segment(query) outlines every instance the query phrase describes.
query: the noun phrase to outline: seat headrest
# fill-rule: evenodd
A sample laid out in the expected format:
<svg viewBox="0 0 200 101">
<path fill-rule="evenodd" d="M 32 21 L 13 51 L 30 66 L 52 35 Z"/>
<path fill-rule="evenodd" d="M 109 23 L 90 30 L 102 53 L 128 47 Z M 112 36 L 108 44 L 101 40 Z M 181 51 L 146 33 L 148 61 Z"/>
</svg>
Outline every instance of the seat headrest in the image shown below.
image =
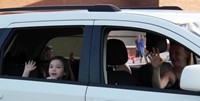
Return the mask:
<svg viewBox="0 0 200 101">
<path fill-rule="evenodd" d="M 126 63 L 128 59 L 127 50 L 125 45 L 121 40 L 115 39 L 109 39 L 107 42 L 107 64 L 110 65 L 121 65 Z"/>
<path fill-rule="evenodd" d="M 153 46 L 155 49 L 158 48 L 160 52 L 161 54 L 161 52 L 165 52 L 167 49 L 167 42 L 166 38 L 156 35 L 152 34 L 148 34 L 147 32 L 146 37 L 146 48 L 149 52 L 153 52 L 152 51 Z"/>
</svg>

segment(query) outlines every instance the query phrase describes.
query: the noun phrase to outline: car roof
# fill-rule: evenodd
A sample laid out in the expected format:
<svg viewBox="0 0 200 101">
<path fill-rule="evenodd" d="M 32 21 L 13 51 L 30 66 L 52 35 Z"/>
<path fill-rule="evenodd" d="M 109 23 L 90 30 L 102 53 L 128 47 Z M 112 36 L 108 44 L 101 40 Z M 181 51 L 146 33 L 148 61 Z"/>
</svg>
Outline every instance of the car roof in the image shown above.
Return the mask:
<svg viewBox="0 0 200 101">
<path fill-rule="evenodd" d="M 143 9 L 140 10 L 134 9 L 135 10 L 131 9 L 125 9 L 121 11 L 125 13 L 140 14 L 150 16 L 156 17 L 159 18 L 170 21 L 177 24 L 187 23 L 194 22 L 200 22 L 200 12 L 185 11 L 181 10 L 153 10 L 145 9 L 147 10 Z"/>
<path fill-rule="evenodd" d="M 23 10 L 22 8 L 22 12 L 19 8 L 19 11 L 15 10 L 17 8 L 12 9 L 11 7 L 11 12 L 9 11 L 10 9 L 7 10 L 6 13 L 12 13 L 10 14 L 6 14 L 0 15 L 0 21 L 1 23 L 0 28 L 3 28 L 7 26 L 12 23 L 19 22 L 34 21 L 38 21 L 57 20 L 71 20 L 75 19 L 90 20 L 100 20 L 98 19 L 105 20 L 130 20 L 130 21 L 134 19 L 130 17 L 132 16 L 130 15 L 136 15 L 143 16 L 160 19 L 171 22 L 177 24 L 181 24 L 195 22 L 200 22 L 200 12 L 190 12 L 181 10 L 177 10 L 155 9 L 150 9 L 152 8 L 144 9 L 120 9 L 114 6 L 114 10 L 112 5 L 111 7 L 111 11 L 110 8 L 105 10 L 105 11 L 100 8 L 104 8 L 104 6 L 100 5 L 101 6 L 103 6 L 97 9 L 87 9 L 87 8 L 84 10 L 66 10 L 64 9 L 60 11 L 50 10 L 46 11 L 48 12 L 41 11 Z M 15 19 L 12 18 L 16 17 L 15 18 Z M 29 9 L 32 7 L 28 8 Z M 127 16 L 122 16 L 125 15 Z M 52 17 L 47 17 L 50 16 Z"/>
<path fill-rule="evenodd" d="M 123 9 L 123 10 L 116 12 L 92 12 L 85 10 L 78 10 L 62 11 L 55 11 L 43 12 L 25 11 L 13 12 L 13 13 L 0 15 L 0 17 L 7 17 L 5 18 L 12 16 L 12 17 L 15 16 L 28 16 L 28 15 L 32 16 L 40 14 L 44 15 L 48 14 L 47 15 L 66 13 L 73 14 L 77 13 L 78 14 L 90 14 L 94 13 L 114 14 L 118 13 L 125 14 L 136 14 L 148 16 L 154 17 L 162 19 L 176 23 L 182 23 L 195 22 L 199 22 L 200 20 L 200 12 L 193 12 L 177 10 L 143 10 L 139 10 Z M 89 18 L 91 18 L 95 19 L 95 16 L 93 16 Z M 84 19 L 84 16 L 81 17 Z M 98 17 L 97 18 L 98 20 Z"/>
</svg>

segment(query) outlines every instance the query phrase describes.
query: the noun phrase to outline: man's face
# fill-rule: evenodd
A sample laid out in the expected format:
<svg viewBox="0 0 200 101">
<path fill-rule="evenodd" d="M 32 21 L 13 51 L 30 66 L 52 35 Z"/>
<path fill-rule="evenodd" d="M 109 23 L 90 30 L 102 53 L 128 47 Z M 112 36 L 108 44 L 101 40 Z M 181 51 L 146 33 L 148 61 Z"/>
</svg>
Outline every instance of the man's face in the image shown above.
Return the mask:
<svg viewBox="0 0 200 101">
<path fill-rule="evenodd" d="M 53 56 L 53 50 L 48 50 L 47 53 L 47 57 L 50 58 Z"/>
</svg>

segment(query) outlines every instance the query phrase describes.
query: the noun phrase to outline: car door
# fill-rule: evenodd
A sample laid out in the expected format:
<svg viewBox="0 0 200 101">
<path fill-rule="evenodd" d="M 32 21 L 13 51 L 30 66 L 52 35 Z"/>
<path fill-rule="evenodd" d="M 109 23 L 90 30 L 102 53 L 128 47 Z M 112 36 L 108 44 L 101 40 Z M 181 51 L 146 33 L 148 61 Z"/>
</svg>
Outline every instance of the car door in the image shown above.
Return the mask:
<svg viewBox="0 0 200 101">
<path fill-rule="evenodd" d="M 93 43 L 92 47 L 97 47 L 98 45 L 101 51 L 95 50 L 94 50 L 93 49 L 91 53 L 95 53 L 93 51 L 97 51 L 95 52 L 102 53 L 95 57 L 96 58 L 100 58 L 100 61 L 93 59 L 92 58 L 91 67 L 95 67 L 100 69 L 93 69 L 93 72 L 96 71 L 95 74 L 90 72 L 91 78 L 99 78 L 99 81 L 90 82 L 90 86 L 88 88 L 86 96 L 86 100 L 89 101 L 143 101 L 152 101 L 170 101 L 168 100 L 180 101 L 184 100 L 185 101 L 198 101 L 200 100 L 200 96 L 198 92 L 182 91 L 176 90 L 158 89 L 146 87 L 142 87 L 134 86 L 133 87 L 127 86 L 108 85 L 107 82 L 106 78 L 107 74 L 105 73 L 106 69 L 106 59 L 105 48 L 106 40 L 108 39 L 107 35 L 108 31 L 113 30 L 115 31 L 120 29 L 121 30 L 134 30 L 138 31 L 138 29 L 143 29 L 141 30 L 145 32 L 147 30 L 159 33 L 163 35 L 178 41 L 189 47 L 189 49 L 193 50 L 196 54 L 200 54 L 198 45 L 192 44 L 195 42 L 199 44 L 200 44 L 200 43 L 196 41 L 200 39 L 194 36 L 188 36 L 192 34 L 190 33 L 186 31 L 186 32 L 182 29 L 175 26 L 175 25 L 171 24 L 168 22 L 152 19 L 151 18 L 146 20 L 143 18 L 135 17 L 133 21 L 115 21 L 117 20 L 109 21 L 102 20 L 100 21 L 95 21 L 95 26 L 99 26 L 95 29 L 99 30 L 99 35 L 93 36 Z M 95 40 L 101 40 L 101 42 L 95 44 Z M 181 33 L 188 33 L 188 35 L 184 36 L 181 35 Z M 195 40 L 192 42 L 188 40 L 193 40 L 191 39 Z M 99 37 L 99 39 L 96 39 L 96 37 Z"/>
<path fill-rule="evenodd" d="M 84 21 L 78 20 L 80 21 L 53 21 L 35 22 L 29 23 L 31 22 L 14 23 L 10 25 L 7 29 L 9 33 L 3 33 L 2 37 L 9 37 L 12 31 L 9 30 L 15 29 L 16 30 L 19 28 L 38 28 L 38 26 L 42 27 L 42 26 L 46 27 L 55 26 L 56 28 L 59 26 L 65 26 L 70 28 L 74 26 L 81 26 L 83 37 L 82 44 L 81 42 L 82 48 L 80 51 L 80 59 L 79 76 L 79 80 L 77 81 L 48 80 L 44 79 L 34 78 L 23 78 L 19 76 L 12 75 L 8 75 L 3 73 L 2 74 L 0 78 L 0 101 L 12 101 L 16 100 L 21 101 L 33 101 L 37 100 L 40 101 L 44 100 L 53 101 L 66 101 L 64 100 L 73 101 L 85 101 L 85 95 L 87 88 L 88 76 L 89 60 L 88 56 L 90 51 L 90 41 L 93 21 Z M 8 51 L 10 49 L 3 46 L 0 47 L 3 48 L 0 53 L 5 54 L 6 50 Z M 1 69 L 4 68 L 4 71 L 6 67 L 3 67 L 1 63 Z M 4 55 L 1 55 L 1 59 L 3 60 Z M 11 44 L 15 44 L 14 41 L 13 43 L 9 43 Z M 16 40 L 18 39 L 14 39 L 12 40 Z M 3 40 L 6 41 L 6 39 Z"/>
</svg>

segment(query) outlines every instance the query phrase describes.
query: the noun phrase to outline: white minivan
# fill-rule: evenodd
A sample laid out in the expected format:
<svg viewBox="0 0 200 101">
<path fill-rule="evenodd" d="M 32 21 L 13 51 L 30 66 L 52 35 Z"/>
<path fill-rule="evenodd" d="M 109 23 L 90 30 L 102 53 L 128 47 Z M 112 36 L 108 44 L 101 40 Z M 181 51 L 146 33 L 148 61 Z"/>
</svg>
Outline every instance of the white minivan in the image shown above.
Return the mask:
<svg viewBox="0 0 200 101">
<path fill-rule="evenodd" d="M 48 101 L 97 101 L 181 101 L 200 101 L 200 67 L 199 63 L 200 49 L 200 12 L 188 12 L 171 8 L 141 8 L 124 9 L 111 5 L 93 5 L 89 6 L 85 5 L 83 6 L 55 6 L 33 7 L 11 8 L 0 9 L 0 101 Z M 151 79 L 152 77 L 151 68 L 145 69 L 139 68 L 149 63 L 148 57 L 148 53 L 151 52 L 151 48 L 155 47 L 159 48 L 161 53 L 168 53 L 168 45 L 167 40 L 174 41 L 187 49 L 191 52 L 191 64 L 185 67 L 181 74 L 180 83 L 180 89 L 163 89 L 153 88 Z M 49 61 L 41 58 L 46 45 L 53 47 L 53 56 L 64 56 L 69 63 L 75 78 L 74 80 L 50 80 L 45 78 L 48 76 Z M 141 63 L 135 62 L 131 64 L 126 64 L 129 58 L 135 58 L 135 48 L 129 48 L 136 46 L 135 41 L 138 35 L 144 36 L 145 54 L 144 59 Z M 30 60 L 36 61 L 37 68 L 31 72 L 30 77 L 22 77 L 25 63 Z M 117 65 L 125 65 L 130 67 L 131 74 L 119 73 L 114 72 Z M 71 61 L 69 56 L 73 52 L 75 60 Z M 170 59 L 163 62 L 171 63 Z M 121 40 L 119 41 L 111 41 L 109 40 Z M 129 50 L 129 55 L 126 54 Z"/>
</svg>

